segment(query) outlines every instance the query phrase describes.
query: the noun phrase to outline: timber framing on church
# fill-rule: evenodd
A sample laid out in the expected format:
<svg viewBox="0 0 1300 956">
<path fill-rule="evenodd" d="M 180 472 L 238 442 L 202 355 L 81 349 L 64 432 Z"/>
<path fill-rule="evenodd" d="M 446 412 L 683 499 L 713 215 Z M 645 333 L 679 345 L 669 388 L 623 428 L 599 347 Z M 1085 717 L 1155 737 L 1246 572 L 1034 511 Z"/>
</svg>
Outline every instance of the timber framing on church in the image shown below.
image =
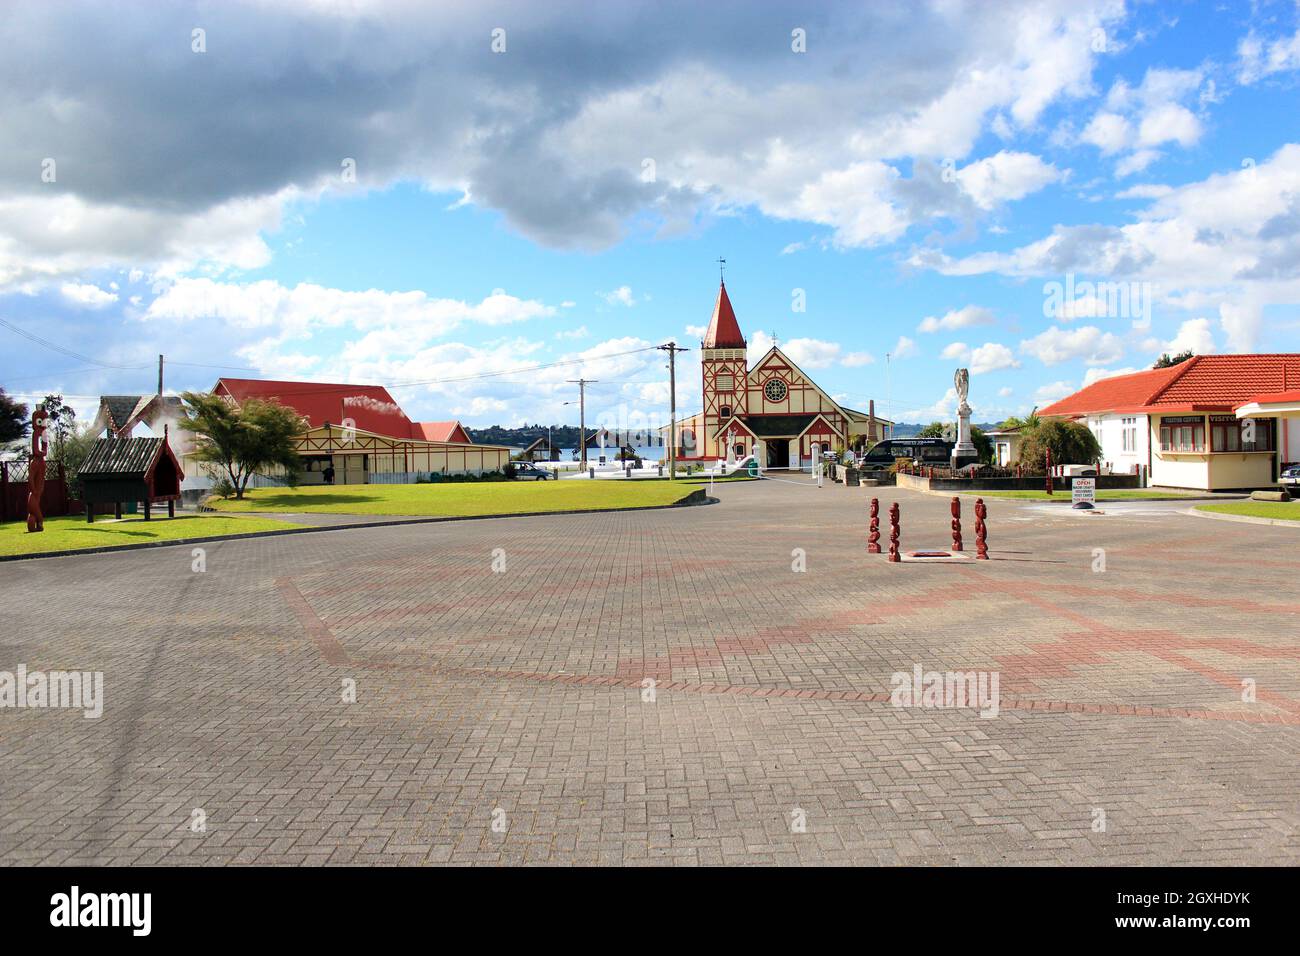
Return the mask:
<svg viewBox="0 0 1300 956">
<path fill-rule="evenodd" d="M 720 287 L 710 323 L 701 344 L 703 411 L 677 422 L 678 459 L 741 459 L 755 453 L 763 467 L 795 469 L 810 466 L 816 446 L 823 452 L 841 447 L 862 451 L 889 436 L 893 422 L 875 416 L 873 401 L 866 413 L 839 405 L 775 345 L 750 368 L 747 361 L 747 347 L 723 282 Z M 669 439 L 669 427 L 660 430 L 666 444 Z"/>
</svg>

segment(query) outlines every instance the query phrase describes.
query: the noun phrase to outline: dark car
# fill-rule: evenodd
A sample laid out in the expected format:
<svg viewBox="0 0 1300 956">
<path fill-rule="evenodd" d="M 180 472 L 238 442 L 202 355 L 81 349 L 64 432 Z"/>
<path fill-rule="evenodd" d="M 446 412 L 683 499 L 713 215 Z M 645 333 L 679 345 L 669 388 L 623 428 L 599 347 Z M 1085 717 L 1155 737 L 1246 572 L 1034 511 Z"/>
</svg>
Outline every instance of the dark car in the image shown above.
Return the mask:
<svg viewBox="0 0 1300 956">
<path fill-rule="evenodd" d="M 955 443 L 941 438 L 918 438 L 914 437 L 889 439 L 879 442 L 870 449 L 860 461 L 858 467 L 863 470 L 889 469 L 900 458 L 911 459 L 925 465 L 948 465 Z"/>
<path fill-rule="evenodd" d="M 540 468 L 534 464 L 530 463 L 517 463 L 515 470 L 515 479 L 522 479 L 545 480 L 549 478 L 555 477 L 550 471 Z"/>
</svg>

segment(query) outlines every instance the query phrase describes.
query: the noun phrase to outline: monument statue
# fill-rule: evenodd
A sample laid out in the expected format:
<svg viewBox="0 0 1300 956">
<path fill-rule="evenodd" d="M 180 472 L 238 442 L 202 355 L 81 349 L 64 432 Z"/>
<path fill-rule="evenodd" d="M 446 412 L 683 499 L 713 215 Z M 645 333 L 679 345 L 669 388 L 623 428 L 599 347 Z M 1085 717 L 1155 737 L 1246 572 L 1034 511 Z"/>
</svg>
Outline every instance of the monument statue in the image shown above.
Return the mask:
<svg viewBox="0 0 1300 956">
<path fill-rule="evenodd" d="M 45 436 L 47 413 L 44 407 L 38 406 L 33 414 L 31 430 L 32 443 L 28 471 L 27 528 L 28 532 L 43 532 L 42 499 L 46 475 L 46 454 L 48 450 L 48 440 Z"/>
<path fill-rule="evenodd" d="M 971 408 L 967 401 L 969 390 L 969 371 L 965 368 L 959 368 L 954 375 L 954 386 L 959 400 L 957 441 L 951 453 L 951 465 L 954 471 L 963 466 L 978 461 L 978 452 L 971 439 Z"/>
</svg>

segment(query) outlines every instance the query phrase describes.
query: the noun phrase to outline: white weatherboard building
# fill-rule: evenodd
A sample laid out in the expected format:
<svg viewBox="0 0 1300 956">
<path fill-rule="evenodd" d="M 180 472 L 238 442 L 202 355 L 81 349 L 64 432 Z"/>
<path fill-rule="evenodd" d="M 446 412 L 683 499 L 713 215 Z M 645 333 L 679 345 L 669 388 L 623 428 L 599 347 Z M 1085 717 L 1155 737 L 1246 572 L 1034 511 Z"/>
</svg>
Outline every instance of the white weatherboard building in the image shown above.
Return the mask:
<svg viewBox="0 0 1300 956">
<path fill-rule="evenodd" d="M 1156 369 L 1103 379 L 1040 410 L 1040 416 L 1072 419 L 1086 424 L 1096 435 L 1102 448 L 1102 459 L 1118 473 L 1146 472 L 1150 485 L 1189 489 L 1220 490 L 1267 487 L 1276 484 L 1281 469 L 1300 458 L 1300 416 L 1288 410 L 1300 384 L 1300 353 L 1198 356 L 1170 368 Z"/>
</svg>

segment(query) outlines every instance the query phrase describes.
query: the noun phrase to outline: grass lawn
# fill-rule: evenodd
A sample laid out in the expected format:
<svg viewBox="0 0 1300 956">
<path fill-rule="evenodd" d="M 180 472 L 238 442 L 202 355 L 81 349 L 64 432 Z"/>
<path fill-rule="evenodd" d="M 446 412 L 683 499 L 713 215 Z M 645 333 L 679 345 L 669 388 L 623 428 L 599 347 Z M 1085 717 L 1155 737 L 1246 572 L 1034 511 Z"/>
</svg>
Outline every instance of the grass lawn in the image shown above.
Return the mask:
<svg viewBox="0 0 1300 956">
<path fill-rule="evenodd" d="M 97 516 L 94 524 L 87 524 L 84 515 L 46 518 L 44 532 L 27 533 L 25 520 L 0 524 L 0 555 L 8 555 L 126 545 L 154 541 L 247 533 L 301 527 L 287 522 L 269 519 L 186 515 L 171 519 L 166 518 L 164 509 L 163 516 L 145 523 L 143 517 L 129 517 L 117 522 L 110 516 Z"/>
<path fill-rule="evenodd" d="M 217 510 L 233 512 L 329 513 L 348 514 L 432 516 L 482 516 L 532 512 L 558 512 L 589 509 L 606 509 L 673 504 L 699 488 L 681 481 L 561 479 L 563 480 L 389 485 L 305 486 L 295 489 L 269 488 L 250 490 L 243 501 L 227 500 L 213 502 Z"/>
<path fill-rule="evenodd" d="M 1114 501 L 1190 497 L 1203 496 L 1208 493 L 1189 492 L 1185 495 L 1179 492 L 1150 489 L 1097 489 L 1096 494 L 1096 501 Z M 1041 490 L 985 491 L 968 491 L 961 494 L 987 498 L 1056 501 L 1071 501 L 1071 493 L 1069 487 L 1058 487 L 1054 495 L 1050 496 Z"/>
<path fill-rule="evenodd" d="M 1243 501 L 1227 503 L 1196 506 L 1196 510 L 1225 514 L 1274 519 L 1300 521 L 1300 502 Z"/>
</svg>

